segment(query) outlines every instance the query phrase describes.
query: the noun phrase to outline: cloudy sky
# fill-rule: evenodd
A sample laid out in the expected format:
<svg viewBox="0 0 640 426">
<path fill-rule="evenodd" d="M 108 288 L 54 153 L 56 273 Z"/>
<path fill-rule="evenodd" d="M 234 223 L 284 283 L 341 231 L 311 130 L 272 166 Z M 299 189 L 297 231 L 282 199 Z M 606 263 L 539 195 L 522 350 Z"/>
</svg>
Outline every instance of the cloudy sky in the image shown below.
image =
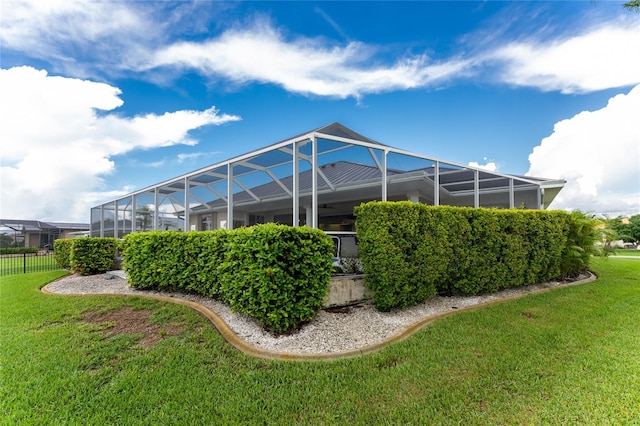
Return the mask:
<svg viewBox="0 0 640 426">
<path fill-rule="evenodd" d="M 88 222 L 90 206 L 336 121 L 370 138 L 395 147 L 454 162 L 475 165 L 506 173 L 565 179 L 568 183 L 551 207 L 614 215 L 640 213 L 640 14 L 625 10 L 618 1 L 552 2 L 306 2 L 120 1 L 0 0 L 0 185 L 0 214 L 1 218 Z"/>
</svg>

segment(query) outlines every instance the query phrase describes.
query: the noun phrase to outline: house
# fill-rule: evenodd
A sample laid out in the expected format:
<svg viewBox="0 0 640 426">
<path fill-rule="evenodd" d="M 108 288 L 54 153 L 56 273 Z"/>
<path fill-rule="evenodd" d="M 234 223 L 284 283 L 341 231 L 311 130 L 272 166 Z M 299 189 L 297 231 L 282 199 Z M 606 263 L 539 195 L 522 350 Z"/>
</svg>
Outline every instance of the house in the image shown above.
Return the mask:
<svg viewBox="0 0 640 426">
<path fill-rule="evenodd" d="M 5 219 L 0 219 L 0 231 L 10 237 L 13 241 L 15 245 L 27 247 L 34 247 L 38 248 L 53 247 L 54 240 L 61 238 L 72 238 L 80 236 L 85 236 L 89 234 L 89 224 L 83 223 L 53 222 L 48 222 L 33 220 Z"/>
<path fill-rule="evenodd" d="M 354 231 L 353 208 L 361 203 L 376 200 L 390 201 L 407 200 L 434 205 L 511 208 L 546 209 L 564 185 L 564 180 L 528 177 L 498 173 L 442 160 L 385 145 L 359 134 L 339 123 L 328 125 L 262 148 L 165 181 L 91 208 L 91 236 L 121 236 L 132 232 L 160 229 L 193 230 L 228 229 L 268 222 L 295 225 L 305 225 L 330 231 Z"/>
</svg>

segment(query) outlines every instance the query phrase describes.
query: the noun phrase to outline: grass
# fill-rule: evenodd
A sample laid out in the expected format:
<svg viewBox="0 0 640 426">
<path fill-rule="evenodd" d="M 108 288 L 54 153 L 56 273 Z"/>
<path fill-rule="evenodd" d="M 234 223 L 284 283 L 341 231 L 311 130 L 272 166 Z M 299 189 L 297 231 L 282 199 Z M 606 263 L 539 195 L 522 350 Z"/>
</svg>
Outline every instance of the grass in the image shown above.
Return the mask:
<svg viewBox="0 0 640 426">
<path fill-rule="evenodd" d="M 640 257 L 640 250 L 627 250 L 617 249 L 618 250 L 614 250 L 613 256 L 636 256 Z"/>
<path fill-rule="evenodd" d="M 640 412 L 640 263 L 635 259 L 593 259 L 599 279 L 593 283 L 558 289 L 450 316 L 436 322 L 405 341 L 387 347 L 382 351 L 353 359 L 324 362 L 288 362 L 253 359 L 235 350 L 201 317 L 184 306 L 135 298 L 97 296 L 85 297 L 44 295 L 38 291 L 42 284 L 62 275 L 63 271 L 4 277 L 0 286 L 0 341 L 2 349 L 0 391 L 0 424 L 478 424 L 637 424 Z M 100 326 L 83 322 L 83 311 L 98 310 L 107 311 L 124 307 L 151 310 L 151 321 L 178 327 L 181 331 L 148 348 L 139 344 L 136 335 L 109 336 L 97 331 Z"/>
</svg>

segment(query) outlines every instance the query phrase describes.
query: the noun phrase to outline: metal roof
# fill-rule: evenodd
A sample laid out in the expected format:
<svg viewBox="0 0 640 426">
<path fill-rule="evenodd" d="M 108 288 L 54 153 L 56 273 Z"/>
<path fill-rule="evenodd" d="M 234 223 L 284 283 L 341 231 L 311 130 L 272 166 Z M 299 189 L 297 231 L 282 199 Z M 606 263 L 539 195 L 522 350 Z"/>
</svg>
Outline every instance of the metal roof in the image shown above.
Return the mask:
<svg viewBox="0 0 640 426">
<path fill-rule="evenodd" d="M 89 230 L 89 224 L 85 223 L 55 222 L 48 222 L 33 220 L 0 219 L 0 227 L 4 227 L 19 231 L 34 232 L 56 230 Z"/>
</svg>

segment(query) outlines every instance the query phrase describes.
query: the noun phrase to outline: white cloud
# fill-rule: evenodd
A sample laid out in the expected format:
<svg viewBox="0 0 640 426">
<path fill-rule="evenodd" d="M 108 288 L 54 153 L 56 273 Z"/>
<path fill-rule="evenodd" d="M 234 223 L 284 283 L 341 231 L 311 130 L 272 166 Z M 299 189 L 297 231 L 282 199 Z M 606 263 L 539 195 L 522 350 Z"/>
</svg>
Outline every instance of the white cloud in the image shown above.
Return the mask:
<svg viewBox="0 0 640 426">
<path fill-rule="evenodd" d="M 98 192 L 103 184 L 101 177 L 113 171 L 115 165 L 111 157 L 134 150 L 182 144 L 192 145 L 196 143 L 189 135 L 188 131 L 207 125 L 216 125 L 238 120 L 237 116 L 221 114 L 213 107 L 204 111 L 179 111 L 124 118 L 110 112 L 122 105 L 119 89 L 109 85 L 85 80 L 50 76 L 46 73 L 26 66 L 0 71 L 0 115 L 4 123 L 0 128 L 0 138 L 3 142 L 2 149 L 1 181 L 2 217 L 48 220 L 88 220 L 89 208 L 97 198 L 102 198 Z M 104 110 L 98 115 L 95 110 Z M 119 194 L 127 192 L 125 187 Z"/>
<path fill-rule="evenodd" d="M 518 86 L 535 87 L 545 91 L 560 91 L 564 93 L 582 93 L 611 88 L 630 86 L 640 83 L 640 20 L 635 15 L 624 21 L 611 21 L 589 29 L 578 35 L 548 40 L 532 40 L 513 42 L 499 47 L 487 56 L 492 60 L 497 60 L 505 66 L 499 72 L 499 78 L 504 82 Z"/>
<path fill-rule="evenodd" d="M 56 70 L 64 72 L 69 75 L 80 76 L 90 75 L 94 70 L 103 66 L 111 71 L 115 71 L 116 64 L 126 62 L 126 58 L 132 55 L 138 57 L 145 54 L 145 46 L 162 41 L 166 23 L 152 19 L 151 10 L 136 2 L 109 2 L 53 0 L 3 0 L 0 39 L 4 49 L 19 51 L 37 59 L 49 61 Z M 80 56 L 92 59 L 89 61 L 77 61 Z"/>
<path fill-rule="evenodd" d="M 286 34 L 267 21 L 257 19 L 242 25 L 234 21 L 224 23 L 236 27 L 199 41 L 188 41 L 203 35 L 225 20 L 210 19 L 213 15 L 229 6 L 223 2 L 124 2 L 8 0 L 2 2 L 0 41 L 5 49 L 50 62 L 55 70 L 71 76 L 100 76 L 143 71 L 147 80 L 158 82 L 176 78 L 182 70 L 194 70 L 214 82 L 257 83 L 275 84 L 293 93 L 341 98 L 393 91 L 439 86 L 452 80 L 473 77 L 475 82 L 492 78 L 504 83 L 566 93 L 582 93 L 617 87 L 626 87 L 640 83 L 640 18 L 620 8 L 619 17 L 603 19 L 594 27 L 586 13 L 568 24 L 566 35 L 549 35 L 549 27 L 542 25 L 537 35 L 512 42 L 505 37 L 519 37 L 505 31 L 509 24 L 502 22 L 491 29 L 491 41 L 475 33 L 461 38 L 460 52 L 468 52 L 436 61 L 425 53 L 408 54 L 403 50 L 392 59 L 387 58 L 388 46 L 377 46 L 357 41 L 339 42 Z M 340 32 L 340 28 L 320 9 L 315 10 Z"/>
<path fill-rule="evenodd" d="M 424 55 L 401 58 L 391 65 L 372 65 L 376 52 L 372 47 L 360 42 L 351 42 L 343 46 L 331 46 L 318 40 L 305 38 L 288 41 L 269 24 L 257 23 L 251 28 L 239 30 L 229 30 L 218 37 L 201 42 L 178 42 L 156 51 L 150 63 L 141 62 L 138 69 L 145 70 L 163 67 L 190 68 L 212 78 L 222 77 L 240 84 L 254 81 L 279 85 L 290 92 L 343 98 L 351 96 L 358 97 L 365 94 L 422 87 L 449 79 L 464 72 L 471 65 L 471 61 L 454 59 L 440 63 L 432 62 Z"/>
<path fill-rule="evenodd" d="M 219 152 L 197 152 L 195 153 L 182 153 L 177 155 L 177 159 L 178 163 L 182 163 L 186 161 L 190 161 L 195 160 L 201 158 L 211 157 L 219 154 Z"/>
<path fill-rule="evenodd" d="M 638 116 L 640 109 L 640 84 L 626 94 L 620 94 L 610 99 L 606 107 L 596 111 L 584 111 L 569 119 L 556 123 L 552 134 L 541 141 L 529 156 L 530 168 L 526 175 L 566 179 L 567 184 L 550 207 L 562 209 L 577 209 L 589 212 L 617 214 L 630 213 L 640 213 L 640 122 Z"/>
<path fill-rule="evenodd" d="M 193 4 L 184 8 L 179 3 L 58 1 L 17 0 L 7 0 L 3 5 L 0 37 L 3 47 L 51 63 L 54 69 L 67 75 L 81 77 L 111 75 L 115 73 L 150 71 L 148 78 L 154 81 L 167 81 L 167 69 L 193 69 L 214 81 L 222 79 L 237 83 L 258 82 L 278 85 L 291 92 L 340 98 L 436 85 L 453 77 L 467 74 L 474 61 L 456 58 L 436 63 L 425 55 L 400 56 L 390 64 L 378 61 L 378 49 L 364 43 L 330 44 L 326 39 L 296 38 L 288 40 L 268 22 L 258 20 L 237 30 L 230 29 L 216 37 L 196 42 L 179 41 L 167 43 L 174 35 L 178 41 L 189 35 L 193 21 L 224 7 L 213 3 Z M 200 31 L 206 33 L 207 26 L 197 25 Z"/>
<path fill-rule="evenodd" d="M 468 164 L 469 166 L 485 170 L 492 172 L 495 172 L 497 169 L 497 164 L 493 161 L 489 161 L 488 162 L 486 158 L 483 160 L 487 163 L 481 164 L 477 162 L 473 161 L 469 162 Z"/>
</svg>

